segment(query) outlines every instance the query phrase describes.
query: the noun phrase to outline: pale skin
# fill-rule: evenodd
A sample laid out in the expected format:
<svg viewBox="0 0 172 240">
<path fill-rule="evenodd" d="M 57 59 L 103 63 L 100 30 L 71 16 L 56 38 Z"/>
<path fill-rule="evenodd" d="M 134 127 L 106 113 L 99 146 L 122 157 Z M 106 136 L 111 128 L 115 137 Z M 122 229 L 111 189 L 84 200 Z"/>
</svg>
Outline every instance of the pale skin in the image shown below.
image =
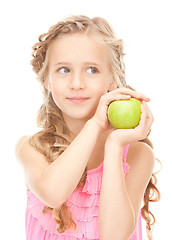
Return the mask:
<svg viewBox="0 0 172 240">
<path fill-rule="evenodd" d="M 20 139 L 16 147 L 16 154 L 24 169 L 27 187 L 47 205 L 54 208 L 60 206 L 72 193 L 75 189 L 81 177 L 86 166 L 90 169 L 96 168 L 104 161 L 102 184 L 100 196 L 99 218 L 100 240 L 125 240 L 129 238 L 135 230 L 144 192 L 149 181 L 154 167 L 154 156 L 151 148 L 147 145 L 138 141 L 145 138 L 151 128 L 153 121 L 153 116 L 146 102 L 151 100 L 139 92 L 124 88 L 118 88 L 115 80 L 108 66 L 107 53 L 107 49 L 105 45 L 96 42 L 93 38 L 86 34 L 82 33 L 76 33 L 60 37 L 50 46 L 48 54 L 49 60 L 49 66 L 48 77 L 45 83 L 45 87 L 51 92 L 55 102 L 62 111 L 65 121 L 72 133 L 73 141 L 66 151 L 61 155 L 50 165 L 44 156 L 33 148 L 29 143 L 29 137 L 24 137 Z M 135 129 L 122 130 L 114 130 L 110 125 L 107 118 L 107 109 L 110 102 L 114 100 L 124 99 L 128 99 L 134 97 L 142 101 L 142 105 L 141 109 L 142 113 L 140 123 Z M 127 156 L 127 162 L 130 166 L 130 171 L 124 178 L 122 163 L 122 149 L 126 144 L 130 144 L 129 150 Z"/>
</svg>

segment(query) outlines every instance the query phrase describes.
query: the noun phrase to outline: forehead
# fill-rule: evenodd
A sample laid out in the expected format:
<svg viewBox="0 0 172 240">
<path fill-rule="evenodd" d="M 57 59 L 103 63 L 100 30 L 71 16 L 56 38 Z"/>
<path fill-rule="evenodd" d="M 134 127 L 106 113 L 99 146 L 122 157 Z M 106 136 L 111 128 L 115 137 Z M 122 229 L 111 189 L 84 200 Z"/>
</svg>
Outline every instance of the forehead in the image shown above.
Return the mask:
<svg viewBox="0 0 172 240">
<path fill-rule="evenodd" d="M 64 34 L 59 36 L 54 40 L 53 41 L 49 47 L 48 51 L 49 53 L 49 61 L 52 62 L 59 60 L 62 61 L 84 61 L 82 62 L 87 61 L 89 62 L 94 61 L 99 62 L 105 64 L 107 64 L 108 60 L 108 50 L 106 44 L 98 42 L 91 34 L 78 32 L 80 33 Z"/>
</svg>

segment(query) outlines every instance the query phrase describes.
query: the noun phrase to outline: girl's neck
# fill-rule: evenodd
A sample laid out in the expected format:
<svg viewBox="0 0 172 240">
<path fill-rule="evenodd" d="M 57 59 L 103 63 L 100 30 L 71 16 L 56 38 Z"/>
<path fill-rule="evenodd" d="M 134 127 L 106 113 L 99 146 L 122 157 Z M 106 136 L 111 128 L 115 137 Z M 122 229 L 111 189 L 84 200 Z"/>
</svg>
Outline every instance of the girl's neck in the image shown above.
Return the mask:
<svg viewBox="0 0 172 240">
<path fill-rule="evenodd" d="M 69 136 L 73 139 L 77 136 L 84 126 L 86 124 L 87 120 L 77 119 L 69 119 L 68 117 L 64 116 L 63 115 L 64 120 L 67 125 L 67 126 L 70 131 L 71 136 Z"/>
</svg>

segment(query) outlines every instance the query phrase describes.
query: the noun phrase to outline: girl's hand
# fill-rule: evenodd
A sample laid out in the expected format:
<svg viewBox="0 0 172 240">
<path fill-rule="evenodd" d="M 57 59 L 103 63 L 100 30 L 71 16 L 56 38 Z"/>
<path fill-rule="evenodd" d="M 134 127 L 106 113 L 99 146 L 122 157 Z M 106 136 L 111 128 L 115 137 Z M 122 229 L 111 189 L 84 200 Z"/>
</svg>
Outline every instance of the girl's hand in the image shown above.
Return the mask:
<svg viewBox="0 0 172 240">
<path fill-rule="evenodd" d="M 117 129 L 110 133 L 106 142 L 106 148 L 107 150 L 108 146 L 114 148 L 114 144 L 120 145 L 122 147 L 127 144 L 138 141 L 144 139 L 149 135 L 151 128 L 152 124 L 154 120 L 153 116 L 148 106 L 145 101 L 142 101 L 141 108 L 141 118 L 138 126 L 133 129 Z"/>
<path fill-rule="evenodd" d="M 118 100 L 122 100 L 129 99 L 132 97 L 133 97 L 140 100 L 141 101 L 147 101 L 151 100 L 144 95 L 136 91 L 126 88 L 118 88 L 103 95 L 100 99 L 97 109 L 93 118 L 96 122 L 102 131 L 109 129 L 107 128 L 112 128 L 108 120 L 107 116 L 107 112 L 109 104 L 113 101 Z"/>
</svg>

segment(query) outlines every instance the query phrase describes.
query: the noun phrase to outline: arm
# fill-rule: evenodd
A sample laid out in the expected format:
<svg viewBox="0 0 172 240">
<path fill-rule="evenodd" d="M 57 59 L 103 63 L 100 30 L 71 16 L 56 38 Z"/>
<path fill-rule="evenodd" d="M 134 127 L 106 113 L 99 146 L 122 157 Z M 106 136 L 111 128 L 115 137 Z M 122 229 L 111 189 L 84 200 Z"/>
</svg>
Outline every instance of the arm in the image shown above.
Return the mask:
<svg viewBox="0 0 172 240">
<path fill-rule="evenodd" d="M 100 196 L 99 221 L 100 234 L 101 240 L 106 240 L 110 239 L 117 240 L 127 240 L 133 233 L 137 224 L 137 221 L 141 203 L 147 185 L 151 176 L 154 164 L 154 157 L 151 149 L 145 144 L 137 141 L 145 138 L 153 122 L 153 117 L 147 105 L 143 102 L 142 107 L 142 114 L 139 126 L 134 129 L 120 130 L 116 130 L 111 133 L 106 142 L 105 149 L 105 154 L 103 174 L 102 185 Z M 131 145 L 128 155 L 127 160 L 130 166 L 130 171 L 125 178 L 123 173 L 122 160 L 122 147 L 128 143 Z"/>
<path fill-rule="evenodd" d="M 41 201 L 49 206 L 54 208 L 60 206 L 69 196 L 74 190 L 78 184 L 92 152 L 100 133 L 105 130 L 107 130 L 109 124 L 106 115 L 108 104 L 113 100 L 121 99 L 125 99 L 129 97 L 125 95 L 125 92 L 130 93 L 133 91 L 121 89 L 110 93 L 105 94 L 100 100 L 95 116 L 87 122 L 81 131 L 78 135 L 66 150 L 50 165 L 48 163 L 45 156 L 40 153 L 33 148 L 29 143 L 28 139 L 23 139 L 17 144 L 16 149 L 17 158 L 19 159 L 24 169 L 25 175 L 26 183 L 32 192 L 41 199 Z M 140 96 L 140 94 L 133 92 L 133 96 Z"/>
<path fill-rule="evenodd" d="M 110 150 L 110 146 L 107 148 L 108 152 L 105 157 L 103 173 L 102 185 L 100 197 L 99 221 L 100 231 L 100 235 L 102 240 L 110 239 L 115 240 L 124 240 L 128 239 L 134 232 L 137 225 L 137 221 L 144 192 L 149 181 L 151 176 L 154 163 L 154 157 L 152 151 L 146 144 L 137 142 L 132 144 L 129 149 L 127 160 L 130 166 L 130 170 L 126 177 L 124 176 L 122 162 L 122 148 L 120 147 L 111 140 L 111 152 Z"/>
<path fill-rule="evenodd" d="M 78 135 L 66 150 L 50 165 L 48 163 L 45 157 L 40 153 L 33 148 L 26 139 L 19 141 L 16 147 L 16 154 L 22 165 L 25 173 L 26 183 L 32 192 L 40 198 L 43 202 L 49 206 L 54 208 L 60 206 L 68 197 L 75 189 L 83 173 L 96 142 L 99 135 L 100 131 L 96 124 L 95 124 L 94 120 L 89 120 Z"/>
</svg>

